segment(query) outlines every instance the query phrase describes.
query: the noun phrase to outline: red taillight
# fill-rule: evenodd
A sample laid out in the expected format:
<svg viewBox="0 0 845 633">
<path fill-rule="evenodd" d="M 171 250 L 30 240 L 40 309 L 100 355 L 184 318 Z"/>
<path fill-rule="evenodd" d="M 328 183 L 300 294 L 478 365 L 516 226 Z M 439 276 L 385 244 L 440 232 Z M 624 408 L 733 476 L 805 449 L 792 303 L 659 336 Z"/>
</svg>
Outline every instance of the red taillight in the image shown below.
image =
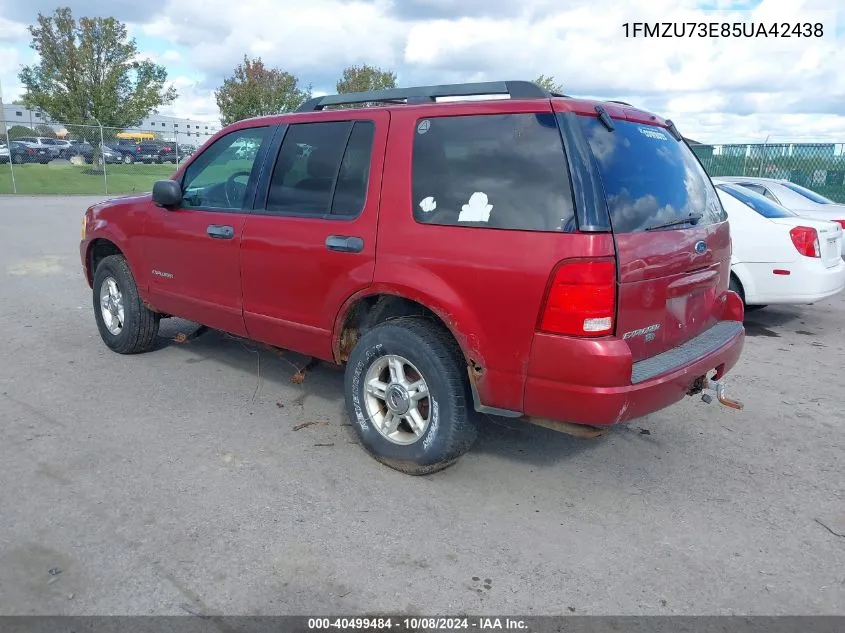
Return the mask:
<svg viewBox="0 0 845 633">
<path fill-rule="evenodd" d="M 835 222 L 839 224 L 844 230 L 845 228 L 845 219 L 841 220 L 835 220 Z"/>
<path fill-rule="evenodd" d="M 790 235 L 794 245 L 800 254 L 809 257 L 820 257 L 820 248 L 816 229 L 810 227 L 798 226 L 790 230 Z"/>
<path fill-rule="evenodd" d="M 539 329 L 545 332 L 567 335 L 592 337 L 609 335 L 613 333 L 616 304 L 616 267 L 614 259 L 564 260 L 555 270 L 540 320 Z"/>
</svg>

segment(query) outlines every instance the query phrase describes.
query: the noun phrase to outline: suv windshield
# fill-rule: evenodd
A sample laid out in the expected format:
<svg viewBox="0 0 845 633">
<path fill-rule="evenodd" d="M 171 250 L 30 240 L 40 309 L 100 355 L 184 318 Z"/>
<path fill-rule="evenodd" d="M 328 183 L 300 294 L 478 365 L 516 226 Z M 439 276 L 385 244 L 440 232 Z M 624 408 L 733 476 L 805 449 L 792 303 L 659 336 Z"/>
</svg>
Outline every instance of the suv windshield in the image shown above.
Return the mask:
<svg viewBox="0 0 845 633">
<path fill-rule="evenodd" d="M 785 218 L 794 217 L 798 214 L 796 214 L 777 204 L 760 194 L 740 186 L 719 183 L 716 187 L 742 202 L 762 216 L 766 218 Z"/>
<path fill-rule="evenodd" d="M 812 191 L 791 182 L 786 181 L 781 183 L 785 187 L 798 194 L 819 204 L 835 204 L 832 200 L 826 198 Z"/>
<path fill-rule="evenodd" d="M 690 149 L 683 143 L 676 140 L 664 128 L 626 121 L 613 120 L 614 130 L 608 130 L 596 117 L 579 117 L 584 132 L 598 168 L 607 201 L 613 232 L 626 233 L 643 231 L 656 226 L 674 224 L 671 228 L 685 229 L 691 225 L 683 222 L 685 218 L 701 216 L 695 226 L 703 226 L 724 221 L 726 216 L 711 181 Z"/>
</svg>

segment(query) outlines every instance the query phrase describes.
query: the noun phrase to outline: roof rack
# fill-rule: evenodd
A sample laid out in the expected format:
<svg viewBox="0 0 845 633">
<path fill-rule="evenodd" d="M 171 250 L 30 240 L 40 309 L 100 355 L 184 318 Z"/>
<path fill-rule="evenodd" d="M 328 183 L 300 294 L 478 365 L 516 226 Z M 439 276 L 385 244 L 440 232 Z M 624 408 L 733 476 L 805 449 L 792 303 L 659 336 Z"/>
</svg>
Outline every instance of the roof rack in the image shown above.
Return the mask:
<svg viewBox="0 0 845 633">
<path fill-rule="evenodd" d="M 410 104 L 435 102 L 438 97 L 473 96 L 505 94 L 514 99 L 549 98 L 550 93 L 533 82 L 525 81 L 501 81 L 410 87 L 322 96 L 310 99 L 302 104 L 296 111 L 301 112 L 319 111 L 329 106 L 370 103 L 405 103 Z"/>
</svg>

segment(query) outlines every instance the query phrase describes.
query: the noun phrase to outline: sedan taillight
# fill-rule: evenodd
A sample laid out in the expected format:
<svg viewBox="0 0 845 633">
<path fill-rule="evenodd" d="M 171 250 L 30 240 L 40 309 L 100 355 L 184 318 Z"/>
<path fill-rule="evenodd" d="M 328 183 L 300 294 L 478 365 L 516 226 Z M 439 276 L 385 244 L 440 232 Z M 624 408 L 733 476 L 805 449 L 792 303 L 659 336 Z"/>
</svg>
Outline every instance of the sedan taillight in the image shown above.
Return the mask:
<svg viewBox="0 0 845 633">
<path fill-rule="evenodd" d="M 800 254 L 808 257 L 812 257 L 816 258 L 820 257 L 820 246 L 817 232 L 815 228 L 801 226 L 797 226 L 790 230 L 790 236 L 794 245 Z"/>
</svg>

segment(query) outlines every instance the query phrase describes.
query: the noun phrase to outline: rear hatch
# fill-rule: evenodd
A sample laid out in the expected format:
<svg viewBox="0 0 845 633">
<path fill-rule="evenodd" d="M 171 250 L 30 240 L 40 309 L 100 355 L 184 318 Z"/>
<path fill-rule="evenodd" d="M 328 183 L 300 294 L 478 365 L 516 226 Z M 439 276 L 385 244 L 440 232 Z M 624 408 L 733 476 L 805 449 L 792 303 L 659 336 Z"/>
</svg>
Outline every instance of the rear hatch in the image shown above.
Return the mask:
<svg viewBox="0 0 845 633">
<path fill-rule="evenodd" d="M 770 220 L 776 223 L 792 227 L 806 227 L 815 229 L 817 233 L 818 245 L 820 260 L 826 268 L 832 268 L 838 265 L 842 260 L 843 236 L 842 227 L 837 223 L 800 217 L 778 218 Z"/>
<path fill-rule="evenodd" d="M 608 207 L 617 250 L 618 288 L 616 335 L 627 341 L 635 361 L 650 357 L 680 345 L 714 325 L 719 319 L 723 306 L 720 299 L 729 284 L 731 243 L 727 218 L 710 179 L 685 143 L 674 138 L 666 128 L 633 120 L 612 120 L 612 130 L 595 117 L 579 117 L 599 171 Z"/>
</svg>

